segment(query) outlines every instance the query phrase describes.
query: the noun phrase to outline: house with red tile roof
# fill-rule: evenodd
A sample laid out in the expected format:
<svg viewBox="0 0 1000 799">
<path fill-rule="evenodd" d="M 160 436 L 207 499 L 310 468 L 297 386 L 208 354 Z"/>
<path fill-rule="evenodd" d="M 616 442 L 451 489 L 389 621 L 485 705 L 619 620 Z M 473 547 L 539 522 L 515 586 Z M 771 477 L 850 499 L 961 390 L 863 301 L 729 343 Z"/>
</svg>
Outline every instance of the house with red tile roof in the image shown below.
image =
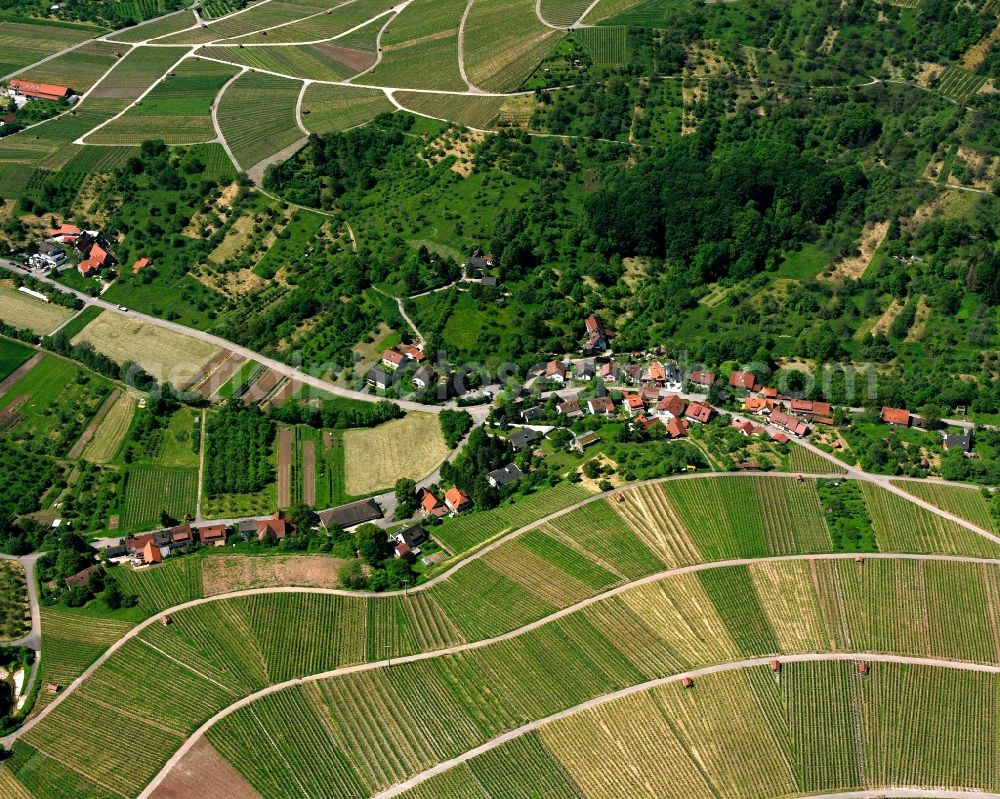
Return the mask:
<svg viewBox="0 0 1000 799">
<path fill-rule="evenodd" d="M 655 382 L 664 382 L 666 379 L 666 371 L 662 363 L 654 360 L 649 366 L 648 375 L 648 379 Z"/>
<path fill-rule="evenodd" d="M 586 341 L 583 348 L 585 352 L 601 352 L 608 349 L 608 337 L 603 325 L 596 315 L 592 314 L 585 319 Z"/>
<path fill-rule="evenodd" d="M 381 362 L 384 367 L 394 371 L 405 366 L 409 363 L 409 358 L 401 352 L 395 349 L 389 348 L 382 353 Z"/>
<path fill-rule="evenodd" d="M 787 432 L 800 437 L 804 436 L 808 434 L 809 429 L 806 423 L 781 411 L 776 410 L 771 413 L 770 422 Z"/>
<path fill-rule="evenodd" d="M 778 443 L 783 445 L 789 443 L 790 440 L 788 436 L 783 433 L 779 432 L 772 435 L 772 440 Z"/>
<path fill-rule="evenodd" d="M 133 265 L 132 270 L 133 275 L 137 274 L 151 264 L 151 260 L 146 257 L 142 257 L 137 260 Z"/>
<path fill-rule="evenodd" d="M 702 423 L 706 423 L 711 420 L 714 411 L 710 406 L 696 402 L 692 402 L 688 406 L 685 412 L 685 418 L 692 421 Z"/>
<path fill-rule="evenodd" d="M 9 80 L 8 87 L 23 96 L 35 99 L 54 100 L 60 100 L 67 99 L 72 93 L 70 87 L 34 82 L 21 79 Z"/>
<path fill-rule="evenodd" d="M 647 432 L 652 428 L 661 423 L 661 418 L 654 416 L 640 415 L 634 420 L 634 424 L 640 427 Z"/>
<path fill-rule="evenodd" d="M 644 411 L 646 407 L 645 399 L 639 394 L 627 394 L 623 400 L 623 406 L 627 413 L 631 416 Z"/>
<path fill-rule="evenodd" d="M 63 224 L 59 227 L 49 231 L 49 237 L 58 240 L 63 243 L 73 243 L 82 232 L 80 228 L 74 225 L 67 224 Z"/>
<path fill-rule="evenodd" d="M 286 537 L 293 535 L 296 531 L 296 525 L 289 520 L 283 511 L 279 510 L 271 517 L 264 520 L 258 520 L 256 524 L 258 540 L 263 540 L 270 537 L 280 541 Z"/>
<path fill-rule="evenodd" d="M 701 370 L 693 370 L 690 375 L 690 381 L 698 385 L 709 386 L 715 382 L 716 375 L 710 372 Z"/>
<path fill-rule="evenodd" d="M 656 414 L 662 418 L 677 418 L 683 416 L 686 404 L 683 398 L 676 394 L 668 394 L 658 401 L 655 407 Z"/>
<path fill-rule="evenodd" d="M 446 491 L 444 499 L 445 503 L 450 510 L 456 514 L 464 512 L 472 508 L 473 503 L 466 493 L 456 486 L 453 486 Z"/>
<path fill-rule="evenodd" d="M 99 244 L 93 243 L 85 260 L 81 261 L 78 265 L 78 271 L 82 276 L 87 277 L 97 274 L 103 269 L 113 266 L 114 260 L 110 253 Z"/>
<path fill-rule="evenodd" d="M 687 436 L 688 425 L 686 421 L 678 417 L 672 417 L 666 423 L 666 427 L 667 433 L 671 439 L 675 439 L 685 437 Z"/>
<path fill-rule="evenodd" d="M 448 508 L 441 500 L 430 491 L 426 489 L 422 489 L 422 493 L 420 499 L 420 506 L 425 515 L 431 515 L 440 518 L 448 515 Z"/>
<path fill-rule="evenodd" d="M 225 546 L 227 537 L 225 524 L 214 524 L 212 525 L 205 525 L 199 528 L 199 537 L 202 543 L 211 546 Z"/>
<path fill-rule="evenodd" d="M 732 387 L 749 391 L 757 391 L 761 388 L 753 374 L 749 372 L 741 370 L 735 370 L 730 373 L 729 384 Z"/>
<path fill-rule="evenodd" d="M 545 376 L 546 378 L 560 383 L 564 383 L 567 377 L 567 369 L 565 364 L 560 361 L 549 361 L 546 367 Z"/>
<path fill-rule="evenodd" d="M 906 410 L 887 407 L 883 407 L 881 411 L 881 418 L 883 422 L 892 425 L 909 427 L 912 420 L 911 414 Z"/>
<path fill-rule="evenodd" d="M 149 565 L 161 563 L 163 559 L 159 547 L 155 546 L 150 539 L 142 550 L 142 559 L 145 564 Z"/>
</svg>

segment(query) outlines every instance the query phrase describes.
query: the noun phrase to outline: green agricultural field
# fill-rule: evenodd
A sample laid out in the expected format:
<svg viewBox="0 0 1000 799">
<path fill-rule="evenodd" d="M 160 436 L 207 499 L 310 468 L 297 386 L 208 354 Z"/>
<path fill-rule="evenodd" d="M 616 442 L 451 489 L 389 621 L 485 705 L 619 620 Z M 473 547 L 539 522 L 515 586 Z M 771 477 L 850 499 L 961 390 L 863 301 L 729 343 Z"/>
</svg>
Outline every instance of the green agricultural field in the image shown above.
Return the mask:
<svg viewBox="0 0 1000 799">
<path fill-rule="evenodd" d="M 128 531 L 149 529 L 159 526 L 161 511 L 166 511 L 175 518 L 180 519 L 186 514 L 194 515 L 196 509 L 198 473 L 196 469 L 173 469 L 137 464 L 129 469 L 121 524 L 121 528 Z"/>
<path fill-rule="evenodd" d="M 454 553 L 464 552 L 487 540 L 522 527 L 589 496 L 589 492 L 572 483 L 561 483 L 555 487 L 520 498 L 515 502 L 492 510 L 468 514 L 446 520 L 442 526 L 433 528 L 433 536 Z"/>
<path fill-rule="evenodd" d="M 250 360 L 243 363 L 232 377 L 224 384 L 220 387 L 216 394 L 217 397 L 224 400 L 240 397 L 246 389 L 246 387 L 264 367 L 255 361 Z"/>
<path fill-rule="evenodd" d="M 194 15 L 189 11 L 183 11 L 157 18 L 146 23 L 122 30 L 109 37 L 114 41 L 130 43 L 134 43 L 152 40 L 193 27 L 196 23 Z"/>
<path fill-rule="evenodd" d="M 0 338 L 0 381 L 6 378 L 36 353 L 33 349 L 20 343 L 8 339 Z"/>
<path fill-rule="evenodd" d="M 461 91 L 467 90 L 458 69 L 458 29 L 466 3 L 461 0 L 415 0 L 399 14 L 382 37 L 382 60 L 372 71 L 359 77 L 355 82 L 364 84 Z"/>
<path fill-rule="evenodd" d="M 984 76 L 964 70 L 958 67 L 948 67 L 940 76 L 936 86 L 937 90 L 946 96 L 959 101 L 965 101 L 979 90 L 987 80 Z"/>
<path fill-rule="evenodd" d="M 299 20 L 311 15 L 322 13 L 323 9 L 290 2 L 260 3 L 241 13 L 235 13 L 223 18 L 210 21 L 206 26 L 165 36 L 159 39 L 157 43 L 174 44 L 198 44 L 241 36 L 261 30 L 269 30 L 274 27 Z M 239 8 L 239 4 L 233 3 L 233 12 Z"/>
<path fill-rule="evenodd" d="M 901 481 L 893 481 L 893 484 L 907 492 L 935 506 L 962 518 L 990 532 L 1000 535 L 1000 524 L 991 512 L 988 502 L 980 489 L 976 488 L 947 485 L 930 481 Z"/>
<path fill-rule="evenodd" d="M 388 669 L 360 672 L 288 689 L 236 712 L 209 730 L 210 741 L 266 796 L 284 772 L 260 765 L 287 761 L 295 773 L 309 773 L 329 796 L 351 796 L 359 783 L 368 794 L 520 725 L 622 687 L 752 653 L 774 654 L 864 646 L 868 651 L 925 654 L 996 663 L 997 649 L 988 607 L 998 575 L 995 565 L 896 561 L 857 563 L 847 558 L 821 564 L 813 578 L 805 562 L 771 562 L 765 571 L 740 567 L 671 576 L 624 592 L 499 643 Z M 150 757 L 123 779 L 100 768 L 94 773 L 131 793 L 141 788 L 186 733 L 218 709 L 267 684 L 370 659 L 401 655 L 504 632 L 541 616 L 554 608 L 539 595 L 475 560 L 435 588 L 406 597 L 372 599 L 301 594 L 269 594 L 228 599 L 172 613 L 171 626 L 155 624 L 113 656 L 82 689 L 79 697 L 37 726 L 17 747 L 59 748 L 79 712 L 89 720 L 88 753 L 121 734 L 144 741 Z M 148 614 L 201 595 L 199 558 L 180 558 L 145 572 L 120 571 L 128 589 L 143 597 L 141 608 Z M 133 714 L 123 713 L 128 698 L 114 688 L 121 675 L 176 674 L 172 665 L 181 660 L 189 667 L 179 679 L 199 699 L 184 706 L 172 699 L 159 705 L 149 720 L 176 735 L 159 736 Z M 596 565 L 584 566 L 568 545 L 560 552 L 537 542 L 524 551 L 548 554 L 547 562 L 572 564 L 575 583 L 564 578 L 548 587 L 608 583 Z M 400 740 L 420 723 L 421 752 L 393 746 L 389 762 L 368 745 L 369 736 Z M 922 581 L 937 589 L 902 600 L 885 589 Z M 311 738 L 313 712 L 335 726 L 332 737 Z M 13 773 L 31 790 L 34 777 L 15 753 Z M 714 733 L 700 721 L 676 719 L 693 734 L 710 738 Z M 806 769 L 802 790 L 815 790 L 820 760 Z M 841 600 L 820 602 L 813 585 L 844 593 Z M 87 714 L 83 700 L 99 701 L 108 713 Z M 213 674 L 212 688 L 203 691 L 192 674 Z M 62 767 L 83 770 L 83 755 L 72 755 Z M 726 694 L 713 699 L 729 708 L 742 706 Z M 368 766 L 378 756 L 387 770 L 374 773 Z M 826 630 L 843 630 L 844 638 L 831 639 Z M 910 618 L 925 618 L 926 626 L 910 624 Z M 341 744 L 350 729 L 353 745 Z M 492 690 L 481 689 L 488 674 Z M 419 683 L 420 693 L 403 688 Z"/>
<path fill-rule="evenodd" d="M 110 646 L 133 626 L 130 622 L 101 618 L 44 606 L 41 611 L 43 642 L 45 653 L 41 668 L 44 681 L 66 686 L 74 680 Z M 47 692 L 41 691 L 37 702 L 43 706 L 54 697 Z"/>
<path fill-rule="evenodd" d="M 330 4 L 332 11 L 325 14 L 327 3 L 323 0 L 324 13 L 320 13 L 296 22 L 268 30 L 266 36 L 261 32 L 248 34 L 232 40 L 242 44 L 315 43 L 321 42 L 332 48 L 346 47 L 351 48 L 356 47 L 352 31 L 359 26 L 368 33 L 369 44 L 365 49 L 374 53 L 375 32 L 389 19 L 386 14 L 393 6 L 393 0 L 356 0 L 350 3 Z M 377 17 L 369 26 L 364 23 Z"/>
<path fill-rule="evenodd" d="M 58 23 L 53 21 L 13 21 L 4 19 L 0 31 L 0 76 L 16 72 L 37 61 L 102 33 L 102 29 L 93 26 Z"/>
<path fill-rule="evenodd" d="M 237 68 L 209 61 L 187 59 L 144 98 L 140 106 L 131 108 L 122 116 L 87 139 L 90 144 L 139 144 L 150 136 L 151 129 L 168 144 L 186 144 L 213 140 L 215 135 L 211 119 L 211 108 L 219 92 L 228 80 L 238 73 Z"/>
<path fill-rule="evenodd" d="M 504 97 L 490 97 L 447 95 L 440 95 L 412 92 L 397 92 L 396 100 L 407 109 L 419 114 L 438 119 L 449 120 L 468 127 L 482 129 L 489 129 L 496 120 L 505 101 Z"/>
<path fill-rule="evenodd" d="M 540 9 L 542 18 L 551 25 L 561 27 L 568 27 L 579 20 L 581 16 L 590 4 L 590 0 L 543 0 Z"/>
<path fill-rule="evenodd" d="M 167 47 L 136 47 L 126 54 L 109 74 L 92 89 L 90 97 L 97 99 L 109 99 L 118 100 L 124 108 L 162 78 L 188 52 L 185 48 Z"/>
<path fill-rule="evenodd" d="M 860 485 L 881 549 L 889 551 L 939 553 L 954 554 L 960 552 L 970 552 L 986 557 L 997 557 L 997 545 L 972 531 L 923 509 L 880 487 L 862 481 Z"/>
<path fill-rule="evenodd" d="M 324 84 L 311 84 L 306 90 L 302 105 L 302 122 L 312 133 L 321 134 L 346 130 L 369 122 L 379 114 L 393 112 L 395 108 L 382 91 L 377 89 L 354 88 Z"/>
<path fill-rule="evenodd" d="M 801 446 L 793 444 L 788 449 L 788 471 L 818 474 L 835 474 L 846 473 L 846 469 L 833 461 L 815 453 Z"/>
<path fill-rule="evenodd" d="M 203 412 L 184 407 L 172 414 L 168 425 L 161 436 L 159 450 L 156 454 L 155 463 L 161 466 L 179 468 L 197 468 L 199 463 L 200 417 Z"/>
<path fill-rule="evenodd" d="M 628 56 L 627 37 L 627 28 L 623 26 L 599 26 L 577 30 L 572 33 L 572 38 L 583 46 L 597 65 L 621 65 L 625 63 Z"/>
<path fill-rule="evenodd" d="M 218 107 L 219 125 L 236 159 L 245 170 L 302 139 L 306 135 L 297 127 L 295 110 L 297 99 L 302 87 L 300 82 L 258 73 L 243 75 L 230 85 L 222 97 Z M 259 103 L 259 97 L 268 96 L 268 103 Z"/>
<path fill-rule="evenodd" d="M 336 47 L 331 44 L 313 44 L 309 45 L 284 45 L 244 47 L 209 47 L 200 51 L 207 57 L 245 66 L 294 78 L 306 78 L 328 81 L 342 81 L 370 67 L 375 61 L 375 54 Z"/>
<path fill-rule="evenodd" d="M 12 440 L 22 443 L 35 452 L 58 456 L 66 454 L 79 437 L 110 391 L 110 384 L 104 379 L 85 372 L 72 363 L 47 355 L 0 398 L 0 413 L 7 414 L 6 433 Z"/>
<path fill-rule="evenodd" d="M 504 92 L 515 91 L 566 33 L 546 27 L 537 18 L 533 3 L 528 0 L 481 0 L 473 4 L 466 23 L 464 42 L 464 55 L 467 75 L 472 83 L 484 91 Z"/>
</svg>

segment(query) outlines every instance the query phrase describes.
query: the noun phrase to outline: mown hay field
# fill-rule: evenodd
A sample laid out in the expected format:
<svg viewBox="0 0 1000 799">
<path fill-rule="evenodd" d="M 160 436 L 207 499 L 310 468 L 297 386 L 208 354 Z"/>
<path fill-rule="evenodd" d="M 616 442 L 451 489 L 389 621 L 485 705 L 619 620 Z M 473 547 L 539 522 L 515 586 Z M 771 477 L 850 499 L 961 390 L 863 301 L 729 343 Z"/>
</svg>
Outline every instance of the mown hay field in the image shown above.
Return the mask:
<svg viewBox="0 0 1000 799">
<path fill-rule="evenodd" d="M 73 311 L 62 306 L 40 300 L 17 291 L 11 281 L 0 281 L 0 318 L 12 327 L 28 329 L 39 335 L 47 335 L 73 315 Z"/>
<path fill-rule="evenodd" d="M 108 356 L 120 364 L 126 361 L 135 361 L 149 374 L 161 381 L 168 381 L 175 385 L 181 385 L 219 352 L 219 348 L 210 343 L 117 313 L 105 312 L 88 325 L 71 340 L 73 344 L 88 342 L 98 351 Z"/>
<path fill-rule="evenodd" d="M 344 431 L 345 487 L 348 494 L 359 496 L 392 486 L 398 478 L 407 477 L 418 480 L 433 472 L 450 453 L 442 435 L 439 422 L 435 414 L 411 413 L 405 417 L 371 428 Z"/>
</svg>

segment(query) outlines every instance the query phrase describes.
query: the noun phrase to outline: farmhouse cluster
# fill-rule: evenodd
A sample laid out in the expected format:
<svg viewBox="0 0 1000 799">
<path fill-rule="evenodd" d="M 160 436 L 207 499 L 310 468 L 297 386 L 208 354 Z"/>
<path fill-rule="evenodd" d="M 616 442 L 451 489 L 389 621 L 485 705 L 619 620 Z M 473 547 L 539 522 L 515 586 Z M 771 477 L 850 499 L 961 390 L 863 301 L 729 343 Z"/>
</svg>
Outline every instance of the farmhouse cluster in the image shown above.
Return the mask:
<svg viewBox="0 0 1000 799">
<path fill-rule="evenodd" d="M 79 275 L 86 278 L 100 276 L 104 270 L 113 270 L 118 263 L 113 254 L 113 239 L 101 230 L 86 230 L 71 224 L 63 224 L 58 227 L 50 230 L 46 239 L 38 243 L 36 252 L 29 257 L 29 263 L 34 268 L 43 271 L 55 270 L 59 271 L 75 267 Z M 137 274 L 144 269 L 152 265 L 151 259 L 142 256 L 132 265 L 132 273 Z"/>
</svg>

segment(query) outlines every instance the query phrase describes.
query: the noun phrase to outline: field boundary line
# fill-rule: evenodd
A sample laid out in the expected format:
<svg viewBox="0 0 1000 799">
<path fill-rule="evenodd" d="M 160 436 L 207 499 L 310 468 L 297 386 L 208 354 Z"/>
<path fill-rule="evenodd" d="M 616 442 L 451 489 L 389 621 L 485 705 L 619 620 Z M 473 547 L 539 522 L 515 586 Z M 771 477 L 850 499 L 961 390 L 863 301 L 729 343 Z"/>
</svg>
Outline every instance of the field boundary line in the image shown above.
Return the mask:
<svg viewBox="0 0 1000 799">
<path fill-rule="evenodd" d="M 304 124 L 302 117 L 302 107 L 306 91 L 313 81 L 310 79 L 304 79 L 296 100 L 295 111 L 295 116 L 296 124 L 301 132 L 308 137 L 311 133 Z"/>
<path fill-rule="evenodd" d="M 226 37 L 222 39 L 212 40 L 209 44 L 213 45 L 217 42 L 233 42 L 239 44 L 238 40 L 247 36 L 254 36 L 264 30 L 271 31 L 297 24 L 322 16 L 352 3 L 357 2 L 357 0 L 347 0 L 336 5 L 330 6 L 314 13 L 286 22 L 271 26 L 263 27 L 256 30 L 230 37 Z M 301 42 L 293 43 L 277 43 L 280 44 L 304 44 Z"/>
<path fill-rule="evenodd" d="M 466 22 L 471 12 L 474 0 L 468 0 L 467 4 L 462 16 L 459 26 L 457 38 L 457 58 L 459 71 L 462 79 L 466 84 L 471 94 L 479 95 L 485 93 L 471 82 L 467 74 L 464 62 L 464 38 Z M 540 0 L 536 0 L 536 9 L 540 8 Z"/>
<path fill-rule="evenodd" d="M 192 673 L 215 685 L 227 694 L 232 694 L 231 690 L 215 680 L 166 652 L 150 642 L 139 638 L 138 642 L 144 646 L 157 652 L 164 657 Z"/>
<path fill-rule="evenodd" d="M 196 17 L 198 21 L 190 27 L 146 40 L 142 43 L 151 44 L 161 39 L 190 31 L 199 29 L 204 25 L 210 28 L 212 24 L 224 21 L 247 12 L 252 9 L 262 7 L 272 2 L 272 0 L 261 0 L 246 7 L 214 19 L 204 19 L 199 13 L 197 8 L 193 9 Z"/>
</svg>

